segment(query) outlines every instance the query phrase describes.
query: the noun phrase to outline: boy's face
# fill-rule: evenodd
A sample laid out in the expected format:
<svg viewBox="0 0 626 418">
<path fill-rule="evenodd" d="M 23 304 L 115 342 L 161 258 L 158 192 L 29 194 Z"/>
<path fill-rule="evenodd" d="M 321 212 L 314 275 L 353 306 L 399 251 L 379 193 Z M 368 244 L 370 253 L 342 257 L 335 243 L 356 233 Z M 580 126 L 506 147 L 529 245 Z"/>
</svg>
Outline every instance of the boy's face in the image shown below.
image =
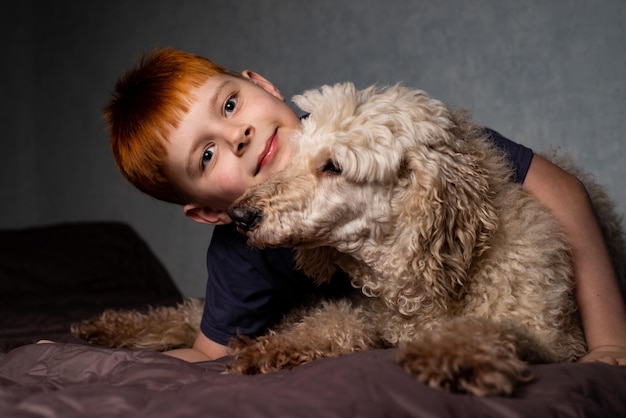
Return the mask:
<svg viewBox="0 0 626 418">
<path fill-rule="evenodd" d="M 225 211 L 246 189 L 263 181 L 284 168 L 290 159 L 292 152 L 290 137 L 300 126 L 300 119 L 286 103 L 278 90 L 268 81 L 258 74 L 246 71 L 243 78 L 220 74 L 212 77 L 194 92 L 198 97 L 171 136 L 167 148 L 167 165 L 173 181 L 192 198 L 193 203 L 184 206 L 185 214 L 196 221 L 213 224 L 221 224 L 231 222 Z"/>
</svg>

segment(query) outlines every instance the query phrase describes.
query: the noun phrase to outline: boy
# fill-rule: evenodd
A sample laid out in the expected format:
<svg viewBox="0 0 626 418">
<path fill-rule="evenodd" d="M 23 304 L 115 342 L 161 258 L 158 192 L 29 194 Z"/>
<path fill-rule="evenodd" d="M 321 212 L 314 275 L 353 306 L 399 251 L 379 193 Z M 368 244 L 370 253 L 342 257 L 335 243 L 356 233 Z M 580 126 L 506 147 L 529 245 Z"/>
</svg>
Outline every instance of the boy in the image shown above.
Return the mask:
<svg viewBox="0 0 626 418">
<path fill-rule="evenodd" d="M 182 205 L 185 215 L 198 222 L 215 225 L 212 241 L 207 254 L 208 278 L 205 310 L 199 334 L 192 349 L 171 350 L 167 354 L 190 361 L 201 361 L 219 358 L 228 354 L 227 341 L 238 332 L 248 336 L 260 335 L 295 304 L 304 300 L 313 292 L 339 293 L 349 284 L 346 277 L 337 277 L 328 288 L 318 289 L 294 268 L 292 252 L 286 249 L 260 250 L 249 248 L 231 225 L 226 211 L 230 204 L 249 187 L 265 180 L 285 167 L 292 154 L 289 138 L 299 128 L 300 120 L 274 85 L 257 73 L 247 70 L 237 74 L 196 55 L 164 48 L 151 54 L 117 81 L 111 102 L 105 110 L 114 157 L 122 174 L 138 189 L 158 199 Z M 577 179 L 526 148 L 487 130 L 496 144 L 506 152 L 515 170 L 515 180 L 547 206 L 561 222 L 571 242 L 577 286 L 577 296 L 589 351 L 582 361 L 602 361 L 613 364 L 626 364 L 626 309 L 619 290 L 614 270 L 584 187 Z"/>
</svg>

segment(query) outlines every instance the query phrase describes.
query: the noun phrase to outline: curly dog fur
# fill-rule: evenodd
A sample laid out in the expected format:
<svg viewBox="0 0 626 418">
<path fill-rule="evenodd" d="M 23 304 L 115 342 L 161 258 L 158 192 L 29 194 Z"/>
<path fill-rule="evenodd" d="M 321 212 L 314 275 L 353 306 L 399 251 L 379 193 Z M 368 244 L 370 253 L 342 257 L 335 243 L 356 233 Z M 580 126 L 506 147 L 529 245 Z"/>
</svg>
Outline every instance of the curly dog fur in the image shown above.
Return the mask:
<svg viewBox="0 0 626 418">
<path fill-rule="evenodd" d="M 150 307 L 145 310 L 125 309 L 121 310 L 113 309 L 106 310 L 96 317 L 84 320 L 71 326 L 71 332 L 78 337 L 95 344 L 108 347 L 119 348 L 146 349 L 156 351 L 165 351 L 178 348 L 191 347 L 199 331 L 199 327 L 204 305 L 203 301 L 195 298 L 190 298 L 175 306 L 164 306 Z"/>
<path fill-rule="evenodd" d="M 573 362 L 587 352 L 577 310 L 569 248 L 559 224 L 541 205 L 510 179 L 513 172 L 502 154 L 464 111 L 455 111 L 421 91 L 399 86 L 358 90 L 350 82 L 311 90 L 293 99 L 303 111 L 310 112 L 296 141 L 299 151 L 286 170 L 250 190 L 233 204 L 228 213 L 252 244 L 259 247 L 296 247 L 299 266 L 319 283 L 328 281 L 337 267 L 350 274 L 354 287 L 361 290 L 345 300 L 325 301 L 290 314 L 277 328 L 254 340 L 243 338 L 232 341 L 235 352 L 230 371 L 241 373 L 264 373 L 320 359 L 378 347 L 400 346 L 399 364 L 419 380 L 434 387 L 477 395 L 512 394 L 518 384 L 530 380 L 527 362 Z M 619 275 L 623 278 L 624 241 L 619 217 L 601 187 L 586 178 L 588 190 L 596 208 Z M 105 320 L 97 318 L 74 328 L 78 336 L 116 333 L 115 328 L 102 332 Z M 142 346 L 162 350 L 158 344 Z"/>
</svg>

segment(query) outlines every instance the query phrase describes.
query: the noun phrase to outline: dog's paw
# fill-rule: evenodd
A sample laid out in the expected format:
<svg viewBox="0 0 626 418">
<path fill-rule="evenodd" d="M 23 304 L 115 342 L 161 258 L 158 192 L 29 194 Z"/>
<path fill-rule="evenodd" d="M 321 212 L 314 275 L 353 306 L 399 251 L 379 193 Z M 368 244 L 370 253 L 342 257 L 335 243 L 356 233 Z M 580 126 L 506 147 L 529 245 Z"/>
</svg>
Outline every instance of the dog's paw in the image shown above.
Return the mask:
<svg viewBox="0 0 626 418">
<path fill-rule="evenodd" d="M 241 336 L 236 340 L 231 341 L 231 346 L 234 350 L 233 362 L 227 366 L 227 373 L 252 375 L 257 374 L 264 374 L 284 369 L 289 369 L 308 362 L 314 360 L 314 358 L 299 348 L 284 341 L 280 342 L 271 335 L 267 335 L 253 340 Z"/>
<path fill-rule="evenodd" d="M 512 395 L 519 384 L 528 382 L 532 379 L 528 365 L 516 357 L 514 353 L 510 348 L 485 345 L 459 347 L 434 346 L 421 341 L 408 344 L 401 350 L 399 361 L 403 368 L 423 383 L 432 387 L 441 388 L 456 393 L 465 393 L 477 396 L 507 396 Z"/>
<path fill-rule="evenodd" d="M 70 330 L 73 335 L 85 341 L 96 345 L 114 348 L 115 347 L 119 347 L 122 343 L 116 335 L 113 329 L 97 317 L 87 319 L 79 322 L 71 324 Z"/>
</svg>

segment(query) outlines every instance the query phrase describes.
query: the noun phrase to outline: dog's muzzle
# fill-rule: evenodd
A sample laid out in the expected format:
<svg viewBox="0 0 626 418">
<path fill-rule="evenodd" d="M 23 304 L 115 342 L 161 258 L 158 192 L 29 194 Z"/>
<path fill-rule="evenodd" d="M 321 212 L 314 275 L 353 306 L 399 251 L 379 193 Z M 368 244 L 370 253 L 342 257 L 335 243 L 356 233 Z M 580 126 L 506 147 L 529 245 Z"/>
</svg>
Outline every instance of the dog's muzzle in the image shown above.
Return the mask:
<svg viewBox="0 0 626 418">
<path fill-rule="evenodd" d="M 246 233 L 251 231 L 257 225 L 258 225 L 262 218 L 262 213 L 259 209 L 247 206 L 242 206 L 234 205 L 229 208 L 227 212 L 229 216 L 239 230 Z"/>
</svg>

